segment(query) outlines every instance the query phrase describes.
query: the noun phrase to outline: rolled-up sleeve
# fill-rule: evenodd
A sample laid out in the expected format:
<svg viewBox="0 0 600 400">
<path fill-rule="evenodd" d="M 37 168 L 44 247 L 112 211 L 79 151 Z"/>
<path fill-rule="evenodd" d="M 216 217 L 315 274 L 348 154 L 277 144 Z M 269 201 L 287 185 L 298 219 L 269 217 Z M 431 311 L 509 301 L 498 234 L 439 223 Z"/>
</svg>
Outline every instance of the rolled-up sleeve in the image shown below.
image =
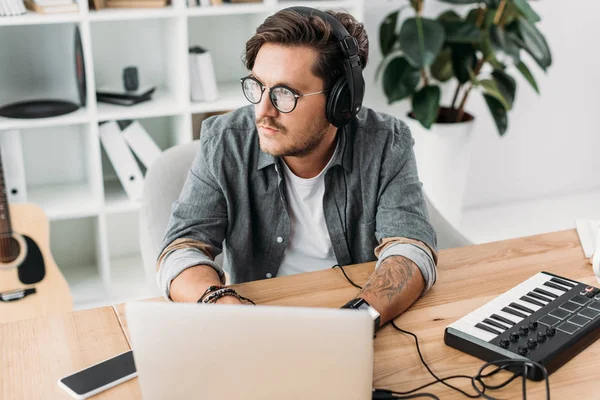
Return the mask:
<svg viewBox="0 0 600 400">
<path fill-rule="evenodd" d="M 380 245 L 375 252 L 379 259 L 378 266 L 387 256 L 398 255 L 411 259 L 420 269 L 426 282 L 425 292 L 431 288 L 436 280 L 437 246 L 437 238 L 436 233 L 429 220 L 429 216 L 421 183 L 418 174 L 416 160 L 413 149 L 414 141 L 407 125 L 401 121 L 397 121 L 393 128 L 392 140 L 388 144 L 381 166 L 375 234 Z"/>
<path fill-rule="evenodd" d="M 435 231 L 430 222 L 422 187 L 418 174 L 416 160 L 413 149 L 414 143 L 410 130 L 406 124 L 398 120 L 393 128 L 393 134 L 385 152 L 380 170 L 380 179 L 376 220 L 376 238 L 380 243 L 383 238 L 396 237 L 404 237 L 421 241 L 435 251 L 437 247 L 437 239 Z"/>
<path fill-rule="evenodd" d="M 214 173 L 214 169 L 210 162 L 213 152 L 220 150 L 213 147 L 211 140 L 214 136 L 202 134 L 200 141 L 200 146 L 179 197 L 173 204 L 172 211 L 161 247 L 161 251 L 157 261 L 157 279 L 162 293 L 169 299 L 169 290 L 171 282 L 185 269 L 201 264 L 213 267 L 223 281 L 223 272 L 213 260 L 221 252 L 226 233 L 228 219 L 227 206 L 222 190 Z"/>
</svg>

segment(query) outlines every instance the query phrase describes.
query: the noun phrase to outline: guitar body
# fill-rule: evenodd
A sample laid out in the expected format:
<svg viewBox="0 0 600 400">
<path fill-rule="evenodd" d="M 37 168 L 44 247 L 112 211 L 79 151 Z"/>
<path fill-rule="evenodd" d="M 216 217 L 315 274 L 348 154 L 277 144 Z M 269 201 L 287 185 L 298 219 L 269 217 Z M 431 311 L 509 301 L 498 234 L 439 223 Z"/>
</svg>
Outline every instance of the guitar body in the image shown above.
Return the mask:
<svg viewBox="0 0 600 400">
<path fill-rule="evenodd" d="M 58 268 L 50 252 L 49 223 L 44 211 L 38 206 L 31 204 L 11 204 L 8 208 L 15 239 L 19 244 L 20 251 L 18 257 L 10 262 L 0 262 L 0 293 L 31 288 L 35 288 L 35 292 L 20 299 L 7 302 L 0 301 L 0 323 L 66 312 L 72 310 L 73 302 L 68 283 Z"/>
</svg>

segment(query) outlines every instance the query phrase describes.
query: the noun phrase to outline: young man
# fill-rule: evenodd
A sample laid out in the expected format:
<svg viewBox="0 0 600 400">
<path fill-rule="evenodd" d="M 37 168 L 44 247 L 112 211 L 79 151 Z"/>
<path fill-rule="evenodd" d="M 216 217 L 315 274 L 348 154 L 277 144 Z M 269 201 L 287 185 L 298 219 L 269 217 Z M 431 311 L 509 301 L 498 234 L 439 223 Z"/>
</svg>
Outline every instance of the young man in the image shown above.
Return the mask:
<svg viewBox="0 0 600 400">
<path fill-rule="evenodd" d="M 158 262 L 158 280 L 165 297 L 174 301 L 196 302 L 201 298 L 217 303 L 241 303 L 235 292 L 222 288 L 225 272 L 213 260 L 225 247 L 231 281 L 237 283 L 376 260 L 376 268 L 357 298 L 350 301 L 348 306 L 369 308 L 380 326 L 400 314 L 433 285 L 436 278 L 436 234 L 429 221 L 416 166 L 411 133 L 404 123 L 388 115 L 377 113 L 365 107 L 350 110 L 350 104 L 341 104 L 342 113 L 331 111 L 335 101 L 352 103 L 353 96 L 362 96 L 362 71 L 368 59 L 368 40 L 364 27 L 348 14 L 329 12 L 328 16 L 305 7 L 303 12 L 284 10 L 266 19 L 246 45 L 245 65 L 251 73 L 240 81 L 244 95 L 253 104 L 224 115 L 208 119 L 203 124 L 199 150 L 178 201 L 174 205 Z M 339 99 L 340 79 L 346 79 L 343 94 Z M 354 38 L 340 46 L 341 36 L 349 35 Z"/>
</svg>

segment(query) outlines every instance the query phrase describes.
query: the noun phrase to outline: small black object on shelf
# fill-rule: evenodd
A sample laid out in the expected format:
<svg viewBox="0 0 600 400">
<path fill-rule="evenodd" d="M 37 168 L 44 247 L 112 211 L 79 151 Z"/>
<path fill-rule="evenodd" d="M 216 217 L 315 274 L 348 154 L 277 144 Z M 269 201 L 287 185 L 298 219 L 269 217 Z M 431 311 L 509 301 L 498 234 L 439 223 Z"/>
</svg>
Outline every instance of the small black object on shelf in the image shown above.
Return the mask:
<svg viewBox="0 0 600 400">
<path fill-rule="evenodd" d="M 30 119 L 37 118 L 44 118 L 53 117 L 70 113 L 75 111 L 80 108 L 77 104 L 68 101 L 49 99 L 47 100 L 31 100 L 8 104 L 0 108 L 0 116 L 8 118 Z"/>
<path fill-rule="evenodd" d="M 124 87 L 126 91 L 134 91 L 138 90 L 139 86 L 138 70 L 135 66 L 126 67 L 123 71 L 123 81 Z"/>
<path fill-rule="evenodd" d="M 152 95 L 156 89 L 156 87 L 152 87 L 147 89 L 146 89 L 135 92 L 118 92 L 107 90 L 100 90 L 96 92 L 97 101 L 102 102 L 126 106 L 131 106 L 143 102 L 148 101 L 152 99 Z"/>
</svg>

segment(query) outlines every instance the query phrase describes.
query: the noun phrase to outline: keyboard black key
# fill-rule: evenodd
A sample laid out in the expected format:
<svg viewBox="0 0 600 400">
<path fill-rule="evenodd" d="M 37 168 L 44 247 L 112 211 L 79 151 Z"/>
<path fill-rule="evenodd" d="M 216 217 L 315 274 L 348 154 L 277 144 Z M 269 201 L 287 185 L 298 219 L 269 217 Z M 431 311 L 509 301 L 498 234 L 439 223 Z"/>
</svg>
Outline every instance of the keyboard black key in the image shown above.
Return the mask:
<svg viewBox="0 0 600 400">
<path fill-rule="evenodd" d="M 576 286 L 576 285 L 572 283 L 565 280 L 554 277 L 553 277 L 549 280 L 551 281 L 562 285 L 568 287 L 572 288 Z"/>
<path fill-rule="evenodd" d="M 527 296 L 537 299 L 546 303 L 546 304 L 551 302 L 554 299 L 546 297 L 532 291 L 527 294 Z"/>
<path fill-rule="evenodd" d="M 513 326 L 517 324 L 516 323 L 502 316 L 496 314 L 492 314 L 489 318 L 494 319 L 509 325 L 509 326 Z"/>
<path fill-rule="evenodd" d="M 559 296 L 551 292 L 539 288 L 535 288 L 533 291 L 540 294 L 547 296 L 554 299 L 559 297 Z"/>
<path fill-rule="evenodd" d="M 540 307 L 544 307 L 546 305 L 537 300 L 535 300 L 527 296 L 523 296 L 519 298 L 521 299 L 520 300 L 536 305 Z"/>
<path fill-rule="evenodd" d="M 509 329 L 509 326 L 506 326 L 498 322 L 488 318 L 487 318 L 482 321 L 482 322 L 488 325 L 490 325 L 500 329 L 503 331 Z"/>
<path fill-rule="evenodd" d="M 559 290 L 566 292 L 569 290 L 568 288 L 557 284 L 549 281 L 548 282 L 544 282 L 543 285 Z"/>
<path fill-rule="evenodd" d="M 529 314 L 533 314 L 534 312 L 534 310 L 516 303 L 513 302 L 509 304 L 509 306 L 516 309 Z"/>
<path fill-rule="evenodd" d="M 527 318 L 527 315 L 511 308 L 509 307 L 505 307 L 500 310 L 502 311 L 515 316 L 522 318 L 522 319 Z"/>
<path fill-rule="evenodd" d="M 486 325 L 479 323 L 478 323 L 474 326 L 476 327 L 483 330 L 496 335 L 500 335 L 502 333 Z"/>
</svg>

